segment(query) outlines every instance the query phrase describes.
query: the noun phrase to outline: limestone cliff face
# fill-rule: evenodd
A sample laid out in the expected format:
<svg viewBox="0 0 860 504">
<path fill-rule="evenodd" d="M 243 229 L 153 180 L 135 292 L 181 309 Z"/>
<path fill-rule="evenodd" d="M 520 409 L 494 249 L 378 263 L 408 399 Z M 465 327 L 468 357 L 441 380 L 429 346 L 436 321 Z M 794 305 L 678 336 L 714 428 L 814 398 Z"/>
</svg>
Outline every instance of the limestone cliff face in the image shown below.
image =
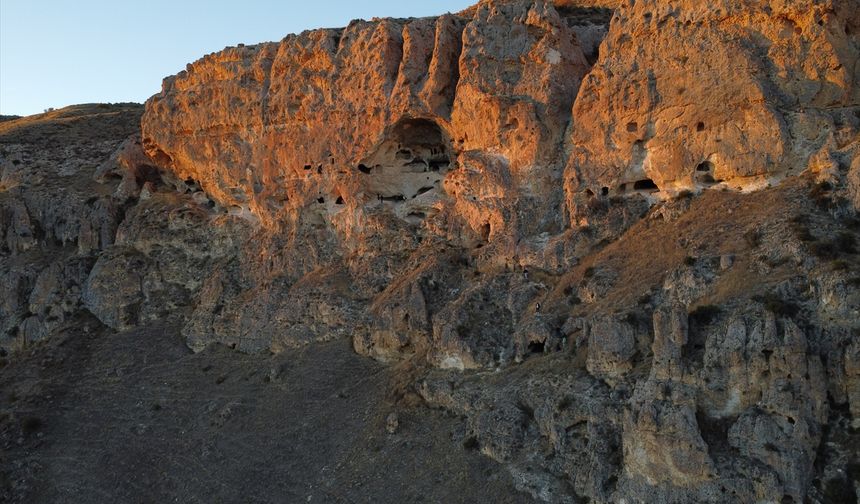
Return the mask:
<svg viewBox="0 0 860 504">
<path fill-rule="evenodd" d="M 222 205 L 268 225 L 314 211 L 334 223 L 345 236 L 361 226 L 363 214 L 383 198 L 405 202 L 397 213 L 403 217 L 431 211 L 445 193 L 440 183 L 458 167 L 456 155 L 472 150 L 504 157 L 504 169 L 516 177 L 510 184 L 539 193 L 548 192 L 562 160 L 561 149 L 571 105 L 588 66 L 573 30 L 551 5 L 544 2 L 483 2 L 470 17 L 447 15 L 432 19 L 356 21 L 343 30 L 316 30 L 289 36 L 279 43 L 230 48 L 189 65 L 186 71 L 165 80 L 163 91 L 149 101 L 142 127 L 147 152 L 162 159 L 181 178 L 195 179 Z"/>
<path fill-rule="evenodd" d="M 234 280 L 214 280 L 186 330 L 202 343 L 215 331 L 256 348 L 290 343 L 276 343 L 279 325 L 296 326 L 295 314 L 310 294 L 241 295 L 216 284 L 238 282 L 270 293 L 273 277 L 291 284 L 323 267 L 346 273 L 354 292 L 346 297 L 325 286 L 330 305 L 309 330 L 303 322 L 298 342 L 352 327 L 360 348 L 371 354 L 388 355 L 393 348 L 432 348 L 437 361 L 476 366 L 495 360 L 480 342 L 464 343 L 457 334 L 458 314 L 470 310 L 469 289 L 428 302 L 415 297 L 419 284 L 444 272 L 415 276 L 414 266 L 447 245 L 457 250 L 482 250 L 467 261 L 480 271 L 537 268 L 560 272 L 577 262 L 578 226 L 589 226 L 599 240 L 613 240 L 656 201 L 706 189 L 751 190 L 807 170 L 827 179 L 858 157 L 858 2 L 689 2 L 649 0 L 614 2 L 486 0 L 463 12 L 425 19 L 356 21 L 344 29 L 312 30 L 274 43 L 230 48 L 207 56 L 164 82 L 163 90 L 148 102 L 142 122 L 142 145 L 154 163 L 261 231 L 252 255 L 274 256 L 271 268 L 259 268 L 251 259 L 239 265 Z M 513 302 L 501 310 L 515 335 L 503 355 L 518 356 L 530 342 L 550 340 L 544 319 L 520 313 L 529 305 Z M 402 313 L 401 297 L 415 298 L 417 312 Z M 407 325 L 392 319 L 392 311 L 411 320 Z M 269 321 L 260 326 L 260 309 Z"/>
<path fill-rule="evenodd" d="M 270 227 L 313 209 L 350 236 L 378 198 L 404 198 L 400 216 L 427 214 L 461 198 L 440 187 L 448 175 L 469 163 L 458 157 L 475 152 L 498 157 L 511 178 L 507 194 L 511 200 L 542 201 L 544 205 L 519 205 L 512 213 L 530 213 L 524 222 L 507 222 L 507 233 L 517 237 L 555 229 L 564 219 L 556 206 L 563 199 L 573 221 L 583 218 L 577 210 L 592 193 L 671 196 L 681 191 L 720 187 L 750 190 L 821 164 L 852 141 L 853 111 L 860 102 L 857 29 L 860 24 L 858 2 L 673 2 L 654 0 L 626 2 L 484 1 L 462 13 L 426 19 L 357 21 L 342 30 L 316 30 L 286 37 L 281 43 L 229 48 L 190 65 L 186 71 L 165 80 L 163 91 L 150 100 L 142 125 L 146 149 L 183 178 L 194 178 L 222 205 Z M 437 130 L 431 152 L 418 153 L 414 144 L 421 126 Z M 437 172 L 425 178 L 402 175 L 415 158 Z M 474 229 L 485 224 L 467 213 L 462 215 Z M 560 167 L 565 167 L 564 196 L 558 192 Z M 416 203 L 419 189 L 432 188 Z M 608 26 L 608 11 L 619 7 Z"/>
<path fill-rule="evenodd" d="M 571 133 L 572 154 L 567 165 L 569 198 L 578 190 L 600 191 L 606 188 L 614 195 L 641 189 L 670 191 L 697 190 L 719 184 L 733 189 L 754 189 L 807 168 L 819 150 L 836 150 L 853 140 L 845 126 L 860 100 L 860 66 L 858 62 L 860 4 L 852 1 L 745 1 L 689 2 L 642 0 L 621 3 L 602 48 L 601 58 L 584 82 L 573 110 L 574 124 Z"/>
</svg>

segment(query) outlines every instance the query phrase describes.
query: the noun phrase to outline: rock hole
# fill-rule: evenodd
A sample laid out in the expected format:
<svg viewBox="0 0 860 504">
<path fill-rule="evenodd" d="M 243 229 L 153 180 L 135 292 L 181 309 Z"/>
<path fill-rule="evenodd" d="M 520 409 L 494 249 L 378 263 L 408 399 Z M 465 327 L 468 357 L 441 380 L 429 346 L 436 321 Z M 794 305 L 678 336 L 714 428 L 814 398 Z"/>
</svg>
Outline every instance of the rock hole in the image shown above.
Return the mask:
<svg viewBox="0 0 860 504">
<path fill-rule="evenodd" d="M 342 196 L 338 196 L 335 203 L 337 205 L 343 205 L 344 203 L 344 199 Z"/>
<path fill-rule="evenodd" d="M 481 447 L 476 436 L 470 436 L 463 441 L 463 445 L 464 449 L 471 451 L 476 451 Z"/>
<path fill-rule="evenodd" d="M 368 194 L 376 194 L 380 201 L 401 202 L 431 192 L 444 178 L 445 173 L 451 165 L 450 141 L 438 124 L 430 119 L 408 118 L 400 121 L 390 127 L 383 142 L 358 166 L 359 171 L 370 176 L 362 180 Z"/>
<path fill-rule="evenodd" d="M 303 169 L 307 171 L 311 170 L 312 169 L 312 165 L 308 164 L 306 164 Z"/>
<path fill-rule="evenodd" d="M 714 164 L 709 161 L 705 161 L 697 165 L 696 171 L 701 172 L 712 172 L 714 169 Z"/>
<path fill-rule="evenodd" d="M 325 199 L 322 197 L 321 197 L 317 199 L 317 201 L 319 204 L 323 204 L 325 203 Z"/>
<path fill-rule="evenodd" d="M 602 187 L 601 192 L 601 193 L 603 196 L 607 196 L 609 193 L 609 188 L 607 187 Z"/>
<path fill-rule="evenodd" d="M 429 164 L 430 171 L 437 172 L 442 169 L 450 167 L 450 160 L 447 158 L 443 158 L 443 159 L 431 161 Z"/>
<path fill-rule="evenodd" d="M 489 242 L 491 234 L 491 224 L 488 222 L 482 226 L 481 231 L 481 236 L 484 242 Z"/>
<path fill-rule="evenodd" d="M 701 132 L 705 130 L 705 124 L 702 122 L 698 122 L 696 127 L 696 131 L 699 132 Z"/>
<path fill-rule="evenodd" d="M 659 191 L 659 187 L 656 185 L 652 179 L 645 179 L 634 182 L 634 190 L 654 192 Z"/>
<path fill-rule="evenodd" d="M 535 354 L 543 354 L 545 350 L 545 343 L 538 341 L 533 341 L 528 344 L 528 349 L 530 353 Z"/>
<path fill-rule="evenodd" d="M 628 132 L 634 132 L 638 131 L 638 126 L 637 122 L 631 122 L 627 123 L 626 128 Z"/>
<path fill-rule="evenodd" d="M 424 186 L 426 187 L 421 187 L 416 194 L 415 197 L 426 193 L 434 189 L 434 187 L 432 186 Z"/>
</svg>

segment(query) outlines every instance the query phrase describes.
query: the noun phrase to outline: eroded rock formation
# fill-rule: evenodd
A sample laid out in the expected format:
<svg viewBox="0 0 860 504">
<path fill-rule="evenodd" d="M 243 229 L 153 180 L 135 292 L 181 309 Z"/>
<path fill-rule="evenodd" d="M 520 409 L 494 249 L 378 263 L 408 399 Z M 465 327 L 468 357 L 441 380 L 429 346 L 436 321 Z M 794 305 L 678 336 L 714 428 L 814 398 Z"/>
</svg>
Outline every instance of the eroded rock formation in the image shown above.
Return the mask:
<svg viewBox="0 0 860 504">
<path fill-rule="evenodd" d="M 857 211 L 860 207 L 860 4 L 856 1 L 485 0 L 465 11 L 433 18 L 356 20 L 344 29 L 312 30 L 269 44 L 234 47 L 205 57 L 166 81 L 143 112 L 140 138 L 131 129 L 111 135 L 83 164 L 51 158 L 48 172 L 35 157 L 39 144 L 15 136 L 16 120 L 0 125 L 3 177 L 0 204 L 4 298 L 0 328 L 19 343 L 43 340 L 85 310 L 116 331 L 175 316 L 189 347 L 202 352 L 219 343 L 244 352 L 277 352 L 347 338 L 358 353 L 407 371 L 406 397 L 463 418 L 459 442 L 506 466 L 517 489 L 545 502 L 834 502 L 857 491 L 860 306 Z M 86 174 L 87 186 L 51 193 L 50 177 Z"/>
</svg>

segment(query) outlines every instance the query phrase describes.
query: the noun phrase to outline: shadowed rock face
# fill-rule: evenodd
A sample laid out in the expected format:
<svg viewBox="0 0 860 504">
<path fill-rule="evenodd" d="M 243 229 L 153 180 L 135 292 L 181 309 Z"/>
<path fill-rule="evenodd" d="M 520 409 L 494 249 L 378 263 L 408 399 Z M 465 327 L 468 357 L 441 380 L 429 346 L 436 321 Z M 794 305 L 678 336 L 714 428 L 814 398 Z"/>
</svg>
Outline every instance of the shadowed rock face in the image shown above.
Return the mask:
<svg viewBox="0 0 860 504">
<path fill-rule="evenodd" d="M 265 359 L 288 360 L 310 349 L 337 349 L 338 362 L 371 370 L 346 348 L 383 363 L 394 406 L 420 418 L 427 407 L 443 410 L 454 420 L 425 425 L 429 433 L 453 424 L 451 450 L 480 453 L 505 469 L 522 499 L 546 502 L 848 502 L 857 495 L 860 398 L 860 278 L 860 78 L 858 1 L 597 1 L 485 0 L 462 12 L 432 18 L 355 21 L 343 29 L 313 30 L 273 43 L 224 49 L 190 65 L 147 102 L 137 136 L 138 108 L 78 108 L 0 123 L 0 327 L 3 347 L 15 359 L 36 342 L 98 331 L 134 338 L 164 320 L 201 359 L 229 360 L 229 347 L 250 368 Z M 419 432 L 395 415 L 385 417 L 386 433 Z M 369 496 L 342 482 L 345 501 Z M 368 408 L 383 399 L 366 395 Z M 261 420 L 246 412 L 247 426 Z"/>
</svg>

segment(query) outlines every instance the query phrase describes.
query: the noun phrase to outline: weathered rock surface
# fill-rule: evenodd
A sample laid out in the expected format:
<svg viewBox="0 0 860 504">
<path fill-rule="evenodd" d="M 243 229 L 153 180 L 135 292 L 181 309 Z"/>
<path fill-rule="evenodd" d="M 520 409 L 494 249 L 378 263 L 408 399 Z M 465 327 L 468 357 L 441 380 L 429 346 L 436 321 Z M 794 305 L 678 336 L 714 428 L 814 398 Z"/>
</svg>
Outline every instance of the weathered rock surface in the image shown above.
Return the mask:
<svg viewBox="0 0 860 504">
<path fill-rule="evenodd" d="M 546 502 L 851 502 L 859 490 L 860 369 L 857 364 L 860 332 L 860 220 L 860 91 L 857 1 L 602 1 L 484 0 L 465 11 L 436 18 L 356 20 L 344 29 L 312 30 L 275 43 L 229 48 L 191 64 L 147 103 L 138 133 L 139 108 L 86 107 L 0 123 L 0 264 L 2 348 L 16 359 L 28 346 L 80 333 L 132 334 L 166 321 L 202 359 L 231 347 L 247 363 L 350 343 L 353 351 L 385 363 L 395 411 L 380 412 L 380 434 L 410 441 L 410 417 L 436 408 L 451 417 L 451 450 L 476 451 L 504 468 L 520 498 Z M 264 376 L 276 384 L 292 375 L 286 361 Z M 212 425 L 223 426 L 239 405 L 223 404 Z M 337 499 L 360 500 L 369 495 L 350 487 Z"/>
<path fill-rule="evenodd" d="M 794 2 L 725 1 L 713 3 L 643 0 L 621 4 L 601 51 L 602 55 L 581 87 L 573 112 L 574 120 L 570 141 L 573 149 L 567 168 L 568 200 L 584 190 L 599 191 L 605 186 L 613 195 L 642 190 L 668 193 L 717 186 L 749 190 L 812 166 L 819 150 L 834 151 L 855 140 L 860 100 L 857 29 L 860 24 L 860 4 L 854 1 Z"/>
</svg>

